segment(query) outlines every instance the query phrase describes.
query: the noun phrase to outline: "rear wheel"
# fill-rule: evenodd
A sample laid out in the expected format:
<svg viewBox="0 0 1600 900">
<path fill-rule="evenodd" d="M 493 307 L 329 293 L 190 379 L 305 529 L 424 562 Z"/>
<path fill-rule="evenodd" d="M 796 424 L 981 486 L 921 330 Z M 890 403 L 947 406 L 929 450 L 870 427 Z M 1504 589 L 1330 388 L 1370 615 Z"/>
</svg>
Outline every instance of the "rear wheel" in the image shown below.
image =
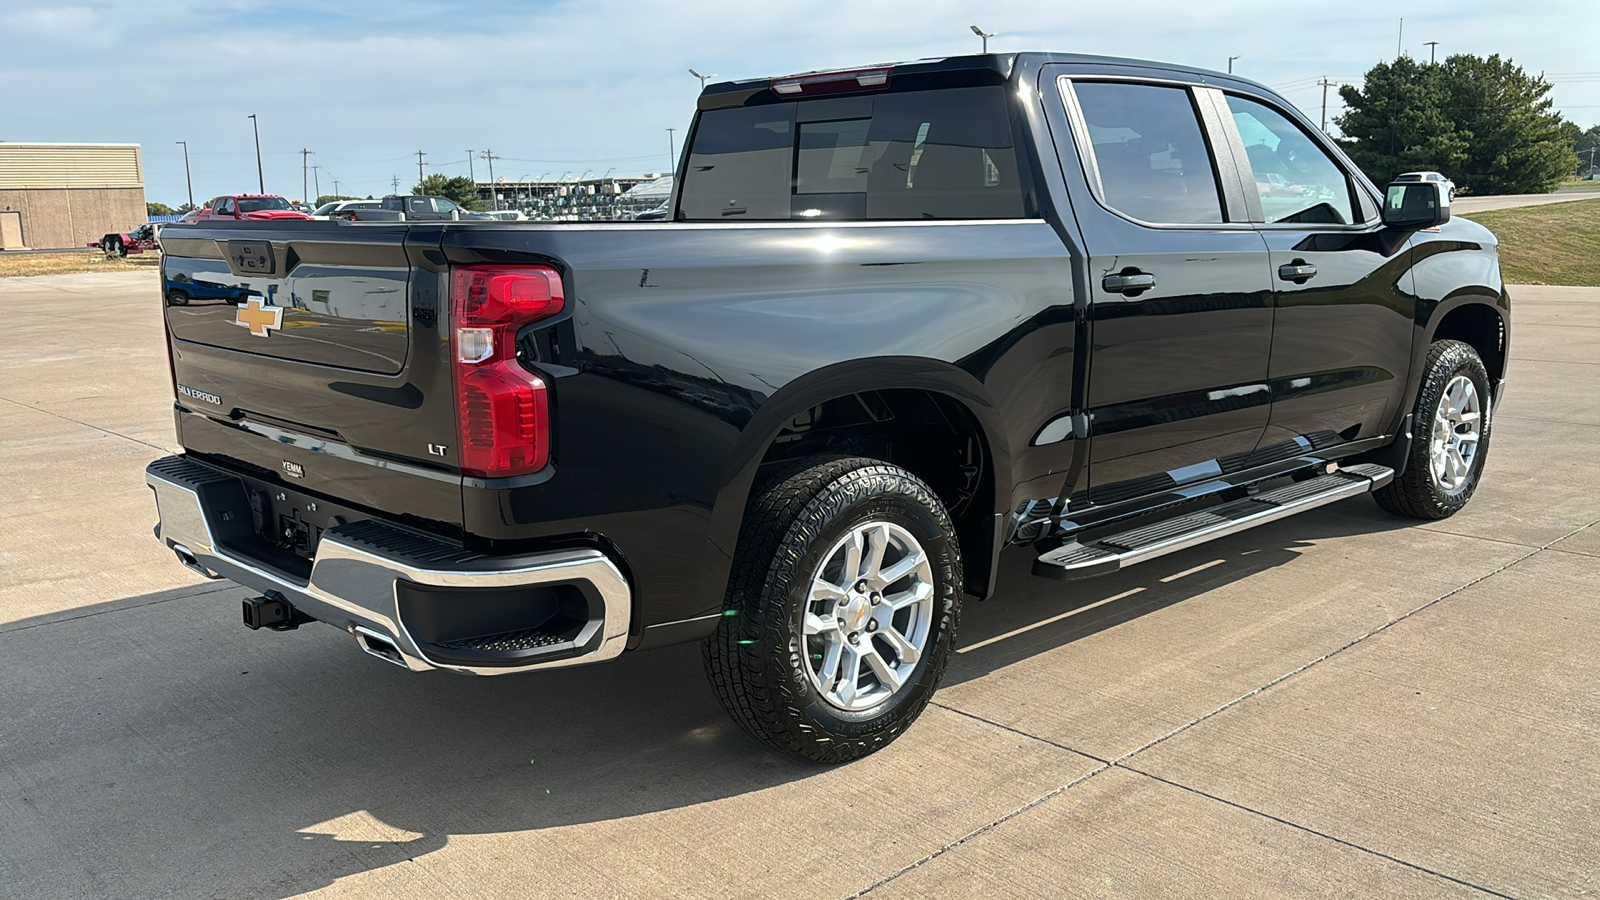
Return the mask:
<svg viewBox="0 0 1600 900">
<path fill-rule="evenodd" d="M 717 698 L 745 731 L 775 748 L 822 763 L 846 762 L 880 749 L 899 736 L 924 709 L 943 674 L 959 619 L 962 577 L 959 547 L 944 507 L 924 482 L 897 466 L 862 458 L 802 461 L 776 475 L 749 506 L 735 558 L 724 617 L 704 647 L 707 672 Z"/>
<path fill-rule="evenodd" d="M 1481 477 L 1488 448 L 1492 416 L 1488 373 L 1476 351 L 1463 341 L 1447 340 L 1434 343 L 1428 355 L 1413 415 L 1413 437 L 1405 471 L 1373 496 L 1381 507 L 1394 514 L 1423 519 L 1441 519 L 1453 515 L 1469 502 Z"/>
</svg>

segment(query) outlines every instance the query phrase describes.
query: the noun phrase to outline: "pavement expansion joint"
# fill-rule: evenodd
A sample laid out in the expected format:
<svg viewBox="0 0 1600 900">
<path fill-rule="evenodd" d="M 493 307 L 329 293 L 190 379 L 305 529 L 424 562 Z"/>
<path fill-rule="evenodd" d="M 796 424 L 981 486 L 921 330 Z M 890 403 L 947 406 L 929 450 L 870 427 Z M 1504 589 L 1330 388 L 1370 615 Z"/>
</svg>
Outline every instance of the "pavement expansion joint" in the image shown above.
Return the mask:
<svg viewBox="0 0 1600 900">
<path fill-rule="evenodd" d="M 6 397 L 0 397 L 3 401 L 61 419 L 120 438 L 152 448 L 164 454 L 169 454 L 172 452 L 167 448 L 96 425 L 79 420 L 47 409 Z"/>
<path fill-rule="evenodd" d="M 938 703 L 932 704 L 947 710 L 1100 762 L 1097 768 L 1024 804 L 1000 817 L 965 834 L 845 898 L 851 900 L 861 897 L 916 869 L 1112 768 L 1120 768 L 1268 819 L 1490 895 L 1515 900 L 1512 896 L 1439 872 L 1225 799 L 1126 765 L 1128 760 L 1278 685 L 1457 594 L 1548 550 L 1556 543 L 1600 523 L 1598 519 L 1562 535 L 1393 619 L 1331 650 L 1112 760 L 1105 760 L 1044 738 Z"/>
<path fill-rule="evenodd" d="M 1513 896 L 1383 852 L 1313 828 L 1160 776 L 1146 771 L 1122 764 L 1116 764 L 1107 768 L 1118 768 L 1230 807 L 1338 844 L 1453 883 L 1496 897 L 1517 900 Z"/>
<path fill-rule="evenodd" d="M 5 634 L 87 619 L 137 609 L 141 609 L 177 600 L 181 600 L 225 591 L 238 589 L 239 586 L 231 582 L 220 584 L 201 584 L 192 586 L 190 590 L 180 589 L 169 592 L 164 596 L 141 603 L 122 605 L 116 605 L 74 615 L 47 615 L 43 621 L 26 621 L 21 624 L 0 625 L 0 634 Z"/>
</svg>

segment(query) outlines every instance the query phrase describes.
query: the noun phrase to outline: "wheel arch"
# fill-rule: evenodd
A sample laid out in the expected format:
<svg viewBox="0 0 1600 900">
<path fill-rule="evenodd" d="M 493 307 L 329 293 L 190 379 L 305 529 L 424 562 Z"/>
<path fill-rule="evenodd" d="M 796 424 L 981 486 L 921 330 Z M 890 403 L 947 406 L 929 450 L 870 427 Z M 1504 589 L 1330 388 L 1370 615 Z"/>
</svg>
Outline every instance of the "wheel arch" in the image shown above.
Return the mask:
<svg viewBox="0 0 1600 900">
<path fill-rule="evenodd" d="M 888 460 L 926 480 L 949 506 L 949 474 L 930 461 L 941 450 L 953 448 L 955 437 L 971 438 L 981 459 L 966 506 L 952 511 L 965 562 L 967 592 L 983 598 L 992 591 L 996 556 L 1001 542 L 998 532 L 1009 487 L 1003 480 L 1011 470 L 1011 451 L 1005 444 L 999 416 L 983 384 L 966 371 L 946 362 L 918 357 L 889 357 L 840 362 L 795 379 L 765 401 L 741 432 L 730 458 L 730 471 L 713 507 L 707 554 L 708 586 L 720 602 L 737 542 L 740 524 L 764 466 L 799 456 L 841 451 L 875 456 L 864 442 L 875 439 L 904 444 L 914 433 L 937 434 L 936 423 L 927 421 L 929 409 L 940 411 L 952 443 L 934 448 L 914 446 L 891 453 Z M 800 429 L 810 417 L 854 404 L 868 421 L 861 427 Z M 880 401 L 887 405 L 888 420 L 872 419 Z"/>
</svg>

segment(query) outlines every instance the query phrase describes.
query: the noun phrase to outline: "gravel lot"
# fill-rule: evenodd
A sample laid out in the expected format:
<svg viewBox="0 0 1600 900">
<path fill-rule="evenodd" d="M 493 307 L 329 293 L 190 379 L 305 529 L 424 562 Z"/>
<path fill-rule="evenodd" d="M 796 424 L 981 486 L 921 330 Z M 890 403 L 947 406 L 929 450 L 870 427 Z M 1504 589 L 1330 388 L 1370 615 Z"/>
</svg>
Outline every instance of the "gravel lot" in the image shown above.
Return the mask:
<svg viewBox="0 0 1600 900">
<path fill-rule="evenodd" d="M 1462 515 L 1427 526 L 1390 518 L 1362 497 L 1088 582 L 1064 586 L 1030 577 L 1025 554 L 1009 559 L 997 600 L 969 606 L 946 686 L 917 726 L 884 753 L 830 770 L 779 758 L 742 736 L 714 703 L 693 645 L 627 656 L 607 665 L 492 680 L 406 673 L 361 654 L 346 633 L 315 625 L 287 633 L 250 633 L 239 624 L 240 587 L 198 580 L 156 544 L 144 463 L 175 449 L 155 275 L 107 273 L 0 279 L 0 534 L 0 897 L 336 896 L 768 897 L 1345 896 L 1584 896 L 1600 883 L 1600 455 L 1600 289 L 1515 287 L 1510 399 L 1497 414 L 1485 485 Z"/>
</svg>

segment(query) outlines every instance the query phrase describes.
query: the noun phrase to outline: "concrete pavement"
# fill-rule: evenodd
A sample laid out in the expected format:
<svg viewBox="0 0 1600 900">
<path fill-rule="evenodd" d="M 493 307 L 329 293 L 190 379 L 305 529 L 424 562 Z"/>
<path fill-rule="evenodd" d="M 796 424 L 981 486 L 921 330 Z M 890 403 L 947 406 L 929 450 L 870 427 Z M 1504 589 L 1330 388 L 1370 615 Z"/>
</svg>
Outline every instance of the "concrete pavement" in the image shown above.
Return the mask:
<svg viewBox="0 0 1600 900">
<path fill-rule="evenodd" d="M 848 767 L 823 769 L 767 753 L 726 720 L 704 684 L 696 647 L 667 648 L 592 667 L 489 680 L 406 673 L 360 654 L 345 633 L 314 625 L 289 633 L 251 633 L 238 624 L 239 587 L 194 578 L 149 536 L 154 513 L 141 468 L 173 446 L 155 277 L 141 273 L 0 280 L 0 647 L 0 897 L 339 896 L 729 897 L 1354 896 L 1579 896 L 1600 891 L 1600 682 L 1600 462 L 1589 449 L 1600 439 L 1600 289 L 1516 287 L 1510 401 L 1496 413 L 1487 480 L 1465 513 L 1427 526 L 1388 517 L 1363 497 L 1066 588 L 1029 576 L 1026 556 L 1006 559 L 999 598 L 968 607 L 946 685 L 921 721 L 888 750 Z"/>
<path fill-rule="evenodd" d="M 1452 201 L 1452 212 L 1456 214 L 1468 214 L 1481 211 L 1529 206 L 1543 205 L 1589 199 L 1600 197 L 1600 187 L 1565 190 L 1543 194 L 1471 196 L 1459 196 Z"/>
</svg>

